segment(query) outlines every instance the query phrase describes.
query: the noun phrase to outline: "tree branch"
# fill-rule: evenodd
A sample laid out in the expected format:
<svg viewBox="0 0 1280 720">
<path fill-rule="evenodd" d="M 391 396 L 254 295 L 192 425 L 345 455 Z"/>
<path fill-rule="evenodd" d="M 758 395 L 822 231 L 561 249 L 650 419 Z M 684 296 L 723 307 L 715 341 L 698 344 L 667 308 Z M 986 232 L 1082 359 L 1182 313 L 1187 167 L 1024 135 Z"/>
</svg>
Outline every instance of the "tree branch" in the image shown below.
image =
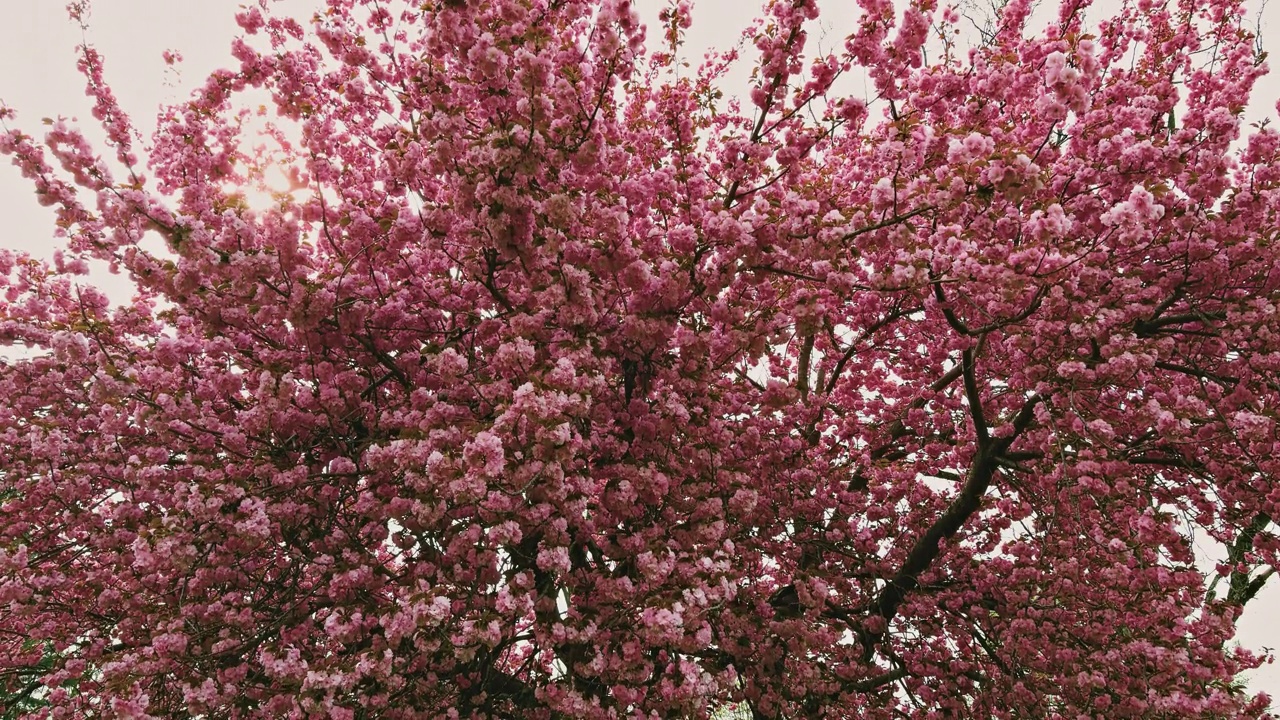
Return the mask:
<svg viewBox="0 0 1280 720">
<path fill-rule="evenodd" d="M 864 330 L 858 338 L 851 342 L 850 346 L 837 362 L 824 390 L 825 394 L 830 394 L 834 388 L 846 364 L 855 354 L 858 348 L 858 344 L 891 323 L 903 317 L 924 309 L 917 306 L 907 308 L 897 308 Z M 834 333 L 832 339 L 834 344 Z"/>
<path fill-rule="evenodd" d="M 1256 596 L 1274 572 L 1274 568 L 1269 568 L 1256 578 L 1250 578 L 1250 570 L 1239 570 L 1240 566 L 1245 564 L 1247 555 L 1252 549 L 1257 535 L 1265 530 L 1271 523 L 1271 516 L 1265 512 L 1260 512 L 1253 519 L 1250 524 L 1241 530 L 1234 544 L 1228 548 L 1228 561 L 1234 566 L 1230 576 L 1230 587 L 1227 597 L 1228 602 L 1243 606 Z"/>
<path fill-rule="evenodd" d="M 935 205 L 925 205 L 902 214 L 896 215 L 868 226 L 850 232 L 841 237 L 842 241 L 847 242 L 865 234 L 899 224 L 917 216 L 936 209 Z"/>
<path fill-rule="evenodd" d="M 972 349 L 965 349 L 962 353 L 961 367 L 964 380 L 965 393 L 980 452 L 984 450 L 989 442 L 989 435 L 984 411 L 982 410 L 981 395 L 976 379 L 974 354 Z"/>
<path fill-rule="evenodd" d="M 873 605 L 873 613 L 884 620 L 885 626 L 881 632 L 863 635 L 864 661 L 870 661 L 876 644 L 881 640 L 906 597 L 919 586 L 919 576 L 930 567 L 941 552 L 940 543 L 954 536 L 968 519 L 978 510 L 1005 452 L 1034 419 L 1034 409 L 1043 399 L 1037 395 L 1031 395 L 1012 421 L 1013 433 L 994 442 L 980 437 L 978 451 L 961 491 L 942 514 L 914 544 L 902 566 L 882 591 Z M 965 363 L 966 393 L 976 390 L 976 383 L 972 378 L 972 359 L 967 357 Z M 971 403 L 975 423 L 982 423 L 981 408 Z"/>
<path fill-rule="evenodd" d="M 851 685 L 850 689 L 855 692 L 867 692 L 891 684 L 907 677 L 909 674 L 906 669 L 900 668 L 878 676 L 865 679 Z"/>
</svg>

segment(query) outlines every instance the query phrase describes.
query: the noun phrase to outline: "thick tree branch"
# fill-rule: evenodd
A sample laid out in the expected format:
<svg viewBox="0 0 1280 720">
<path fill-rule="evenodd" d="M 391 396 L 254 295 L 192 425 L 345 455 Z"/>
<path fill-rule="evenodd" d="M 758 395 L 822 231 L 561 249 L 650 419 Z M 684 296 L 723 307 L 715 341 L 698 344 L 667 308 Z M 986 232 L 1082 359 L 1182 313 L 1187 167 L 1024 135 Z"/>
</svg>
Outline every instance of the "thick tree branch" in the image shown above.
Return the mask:
<svg viewBox="0 0 1280 720">
<path fill-rule="evenodd" d="M 864 659 L 869 661 L 874 652 L 875 645 L 883 638 L 888 626 L 909 594 L 919 586 L 919 576 L 931 566 L 941 552 L 940 543 L 953 537 L 963 525 L 978 509 L 1003 458 L 1003 454 L 1030 425 L 1034 418 L 1034 409 L 1043 399 L 1037 395 L 1031 395 L 1011 422 L 1013 432 L 992 442 L 983 432 L 978 441 L 978 451 L 961 491 L 936 521 L 916 541 L 899 570 L 889 581 L 873 605 L 873 613 L 884 620 L 884 630 L 878 633 L 869 633 L 863 636 Z M 972 378 L 972 358 L 965 358 L 966 393 L 976 392 L 976 382 Z M 980 406 L 973 403 L 975 395 L 971 399 L 971 409 L 976 427 L 982 427 L 985 423 Z"/>
<path fill-rule="evenodd" d="M 1247 568 L 1247 555 L 1253 549 L 1255 538 L 1272 523 L 1269 513 L 1261 512 L 1254 517 L 1250 524 L 1241 530 L 1234 544 L 1228 548 L 1228 561 L 1233 567 L 1231 574 L 1227 602 L 1244 606 L 1257 595 L 1274 572 L 1275 568 L 1268 568 L 1256 577 L 1251 577 L 1251 569 L 1238 569 L 1243 566 Z"/>
<path fill-rule="evenodd" d="M 849 689 L 855 692 L 867 692 L 891 684 L 907 677 L 909 674 L 906 669 L 900 668 L 890 672 L 863 680 L 852 684 Z"/>
<path fill-rule="evenodd" d="M 981 393 L 976 379 L 974 354 L 972 349 L 965 349 L 962 353 L 961 367 L 966 398 L 971 419 L 979 447 L 980 453 L 989 442 L 989 436 L 985 414 L 982 408 Z"/>
<path fill-rule="evenodd" d="M 948 300 L 942 288 L 942 281 L 938 279 L 931 273 L 933 292 L 945 319 L 952 328 L 962 335 L 979 337 L 998 329 L 1021 322 L 1031 316 L 1040 306 L 1049 289 L 1048 285 L 1039 287 L 1026 307 L 1014 315 L 1007 318 L 998 319 L 977 328 L 971 328 L 957 316 L 951 308 Z"/>
<path fill-rule="evenodd" d="M 1175 332 L 1166 328 L 1176 325 L 1184 325 L 1198 322 L 1207 323 L 1213 320 L 1222 320 L 1226 318 L 1226 314 L 1222 312 L 1211 312 L 1207 313 L 1193 312 L 1154 318 L 1147 320 L 1142 320 L 1134 322 L 1134 333 L 1140 338 L 1150 338 L 1162 332 Z"/>
<path fill-rule="evenodd" d="M 954 536 L 972 514 L 978 509 L 998 466 L 988 449 L 979 453 L 959 494 L 926 532 L 918 538 L 899 570 L 889 581 L 873 605 L 873 614 L 882 618 L 885 624 L 885 631 L 869 634 L 864 639 L 864 660 L 869 661 L 878 642 L 884 637 L 888 623 L 892 621 L 907 596 L 919 586 L 919 575 L 929 568 L 941 552 L 940 543 Z"/>
<path fill-rule="evenodd" d="M 1158 368 L 1200 379 L 1209 380 L 1224 386 L 1233 386 L 1239 383 L 1239 378 L 1214 373 L 1199 369 L 1165 361 L 1155 361 L 1154 366 Z"/>
<path fill-rule="evenodd" d="M 815 338 L 814 333 L 810 332 L 803 339 L 799 357 L 797 384 L 797 388 L 803 400 L 807 400 L 809 395 L 810 385 L 810 367 Z"/>
<path fill-rule="evenodd" d="M 934 210 L 937 207 L 933 205 L 926 205 L 914 209 L 905 213 L 895 215 L 873 224 L 847 233 L 842 237 L 842 241 L 847 242 L 865 234 L 897 225 L 917 216 Z"/>
</svg>

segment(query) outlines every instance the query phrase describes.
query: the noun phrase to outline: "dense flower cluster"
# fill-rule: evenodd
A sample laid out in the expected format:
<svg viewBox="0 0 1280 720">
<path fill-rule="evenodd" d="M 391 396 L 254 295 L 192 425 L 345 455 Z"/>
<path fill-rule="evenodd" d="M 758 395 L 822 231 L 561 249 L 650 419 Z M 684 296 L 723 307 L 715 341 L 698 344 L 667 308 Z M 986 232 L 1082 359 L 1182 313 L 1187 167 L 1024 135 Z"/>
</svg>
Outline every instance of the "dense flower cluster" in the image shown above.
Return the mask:
<svg viewBox="0 0 1280 720">
<path fill-rule="evenodd" d="M 0 251 L 0 342 L 29 351 L 0 364 L 0 687 L 12 713 L 37 718 L 699 718 L 734 705 L 759 718 L 1260 718 L 1268 706 L 1234 679 L 1263 660 L 1231 644 L 1236 619 L 1280 559 L 1280 436 L 1280 133 L 1263 125 L 1242 136 L 1240 116 L 1264 66 L 1234 0 L 1141 0 L 1107 14 L 1070 0 L 1041 29 L 1028 0 L 1011 0 L 972 51 L 959 50 L 957 10 L 926 1 L 858 0 L 856 30 L 830 55 L 806 49 L 817 0 L 769 0 L 741 46 L 760 55 L 749 87 L 723 92 L 736 52 L 688 70 L 678 56 L 694 3 L 671 3 L 651 47 L 628 0 L 333 0 L 307 23 L 270 14 L 266 2 L 241 10 L 235 68 L 215 72 L 189 102 L 165 109 L 146 149 L 103 79 L 102 59 L 86 47 L 81 64 L 110 153 L 59 121 L 40 139 L 9 129 L 0 144 L 57 214 L 62 247 L 51 264 Z M 90 259 L 110 261 L 139 288 L 133 304 L 117 308 L 80 281 Z M 270 93 L 278 153 L 257 152 L 244 93 Z M 272 162 L 294 185 L 266 209 L 251 209 L 237 188 L 256 182 Z M 1197 532 L 1222 542 L 1229 558 L 1207 579 L 1192 548 Z M 839 97 L 837 79 L 865 72 L 869 97 Z"/>
</svg>

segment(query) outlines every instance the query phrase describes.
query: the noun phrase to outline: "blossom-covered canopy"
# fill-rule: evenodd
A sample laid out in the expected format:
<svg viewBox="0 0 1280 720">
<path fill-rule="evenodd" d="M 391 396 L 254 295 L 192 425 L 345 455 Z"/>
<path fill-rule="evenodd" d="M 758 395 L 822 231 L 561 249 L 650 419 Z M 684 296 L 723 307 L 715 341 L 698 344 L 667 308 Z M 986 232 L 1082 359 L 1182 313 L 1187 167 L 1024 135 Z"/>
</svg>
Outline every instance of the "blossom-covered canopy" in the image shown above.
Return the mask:
<svg viewBox="0 0 1280 720">
<path fill-rule="evenodd" d="M 61 120 L 33 138 L 10 109 L 0 144 L 56 213 L 61 250 L 51 262 L 0 252 L 0 343 L 25 349 L 0 364 L 0 688 L 10 718 L 699 718 L 734 709 L 756 718 L 1260 718 L 1268 705 L 1235 680 L 1262 660 L 1232 643 L 1235 621 L 1278 562 L 1277 414 L 1280 410 L 1280 132 L 1240 121 L 1253 83 L 1267 67 L 1235 0 L 1140 0 L 1102 9 L 1069 0 L 1032 22 L 1030 0 L 1010 0 L 967 50 L 956 10 L 927 1 L 858 0 L 854 32 L 827 52 L 805 43 L 819 13 L 816 0 L 769 0 L 737 49 L 688 67 L 679 60 L 691 3 L 673 3 L 647 35 L 628 0 L 334 0 L 309 20 L 271 15 L 266 2 L 241 10 L 234 68 L 214 72 L 188 102 L 164 109 L 145 143 L 104 82 L 103 59 L 86 46 L 80 62 L 108 144 L 98 148 Z M 132 304 L 115 307 L 82 276 L 92 259 L 109 261 L 138 287 Z M 242 193 L 273 165 L 294 183 L 266 208 L 251 208 Z M 269 93 L 274 152 L 255 150 L 253 91 Z M 1194 542 L 1220 542 L 1227 560 L 1207 569 Z M 756 61 L 747 87 L 728 86 L 730 69 Z M 866 89 L 847 97 L 837 80 L 862 74 Z"/>
</svg>

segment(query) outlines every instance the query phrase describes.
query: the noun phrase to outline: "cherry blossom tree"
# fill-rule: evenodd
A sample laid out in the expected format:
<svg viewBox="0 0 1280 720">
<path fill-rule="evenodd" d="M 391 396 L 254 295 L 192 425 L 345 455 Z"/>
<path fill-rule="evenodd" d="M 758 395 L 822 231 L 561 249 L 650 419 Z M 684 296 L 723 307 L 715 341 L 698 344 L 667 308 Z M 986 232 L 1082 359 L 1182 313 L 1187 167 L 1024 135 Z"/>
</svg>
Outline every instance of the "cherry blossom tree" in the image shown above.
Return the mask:
<svg viewBox="0 0 1280 720">
<path fill-rule="evenodd" d="M 9 108 L 0 145 L 56 213 L 59 250 L 49 262 L 0 252 L 0 340 L 13 350 L 0 368 L 0 683 L 12 718 L 703 718 L 729 709 L 756 718 L 1261 718 L 1270 704 L 1236 679 L 1266 660 L 1233 643 L 1235 622 L 1280 561 L 1280 437 L 1280 132 L 1240 118 L 1265 64 L 1235 0 L 1141 0 L 1100 9 L 1072 0 L 1033 17 L 1030 0 L 1010 0 L 978 44 L 966 47 L 957 10 L 928 0 L 858 0 L 855 30 L 829 54 L 805 44 L 820 11 L 816 0 L 768 0 L 739 45 L 690 68 L 679 58 L 693 3 L 671 3 L 648 34 L 627 0 L 332 0 L 311 19 L 275 15 L 266 2 L 240 10 L 234 67 L 213 73 L 188 101 L 166 109 L 145 141 L 104 81 L 104 59 L 86 46 L 79 60 L 106 142 L 97 146 L 61 119 L 35 138 Z M 132 303 L 114 307 L 86 274 L 103 260 L 137 287 Z M 292 182 L 267 207 L 253 208 L 245 192 L 272 171 Z M 1195 538 L 1221 543 L 1226 558 L 1206 576 Z M 754 62 L 747 87 L 729 87 L 732 70 Z M 866 77 L 866 94 L 839 91 L 848 77 Z"/>
</svg>

